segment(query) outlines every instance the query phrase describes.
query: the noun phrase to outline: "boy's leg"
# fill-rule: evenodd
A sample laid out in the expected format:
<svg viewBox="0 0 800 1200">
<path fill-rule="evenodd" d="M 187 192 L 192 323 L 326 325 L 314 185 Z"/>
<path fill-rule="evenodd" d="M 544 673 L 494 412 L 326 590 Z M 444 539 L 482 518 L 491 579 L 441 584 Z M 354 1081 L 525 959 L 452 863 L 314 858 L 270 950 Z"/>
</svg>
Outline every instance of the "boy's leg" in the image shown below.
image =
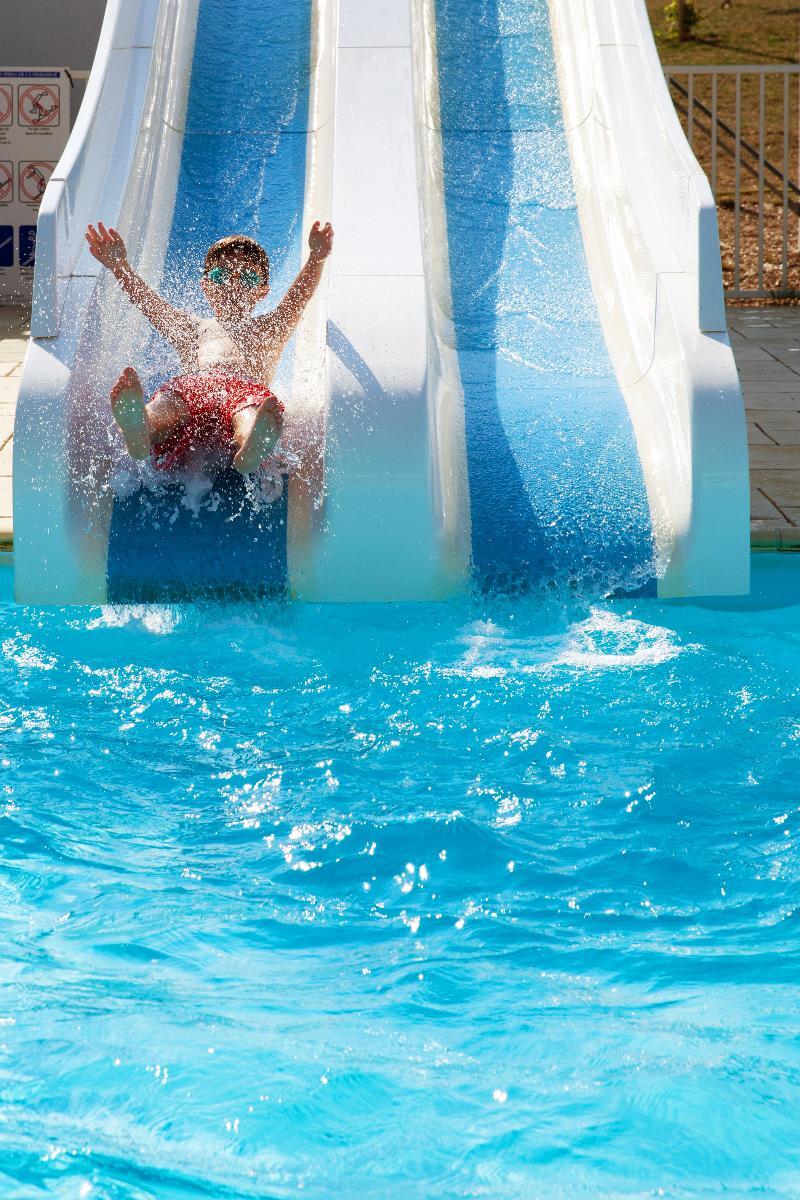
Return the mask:
<svg viewBox="0 0 800 1200">
<path fill-rule="evenodd" d="M 112 410 L 117 424 L 122 432 L 127 450 L 134 459 L 146 459 L 151 448 L 182 427 L 188 416 L 188 410 L 178 395 L 167 388 L 160 389 L 149 403 L 145 404 L 143 390 L 137 372 L 131 367 L 126 367 L 110 392 Z"/>
<path fill-rule="evenodd" d="M 233 415 L 233 441 L 236 451 L 233 461 L 234 468 L 244 475 L 257 470 L 263 460 L 270 455 L 278 441 L 281 430 L 281 423 L 275 412 L 274 401 L 267 399 L 258 406 L 251 406 L 240 410 Z"/>
</svg>

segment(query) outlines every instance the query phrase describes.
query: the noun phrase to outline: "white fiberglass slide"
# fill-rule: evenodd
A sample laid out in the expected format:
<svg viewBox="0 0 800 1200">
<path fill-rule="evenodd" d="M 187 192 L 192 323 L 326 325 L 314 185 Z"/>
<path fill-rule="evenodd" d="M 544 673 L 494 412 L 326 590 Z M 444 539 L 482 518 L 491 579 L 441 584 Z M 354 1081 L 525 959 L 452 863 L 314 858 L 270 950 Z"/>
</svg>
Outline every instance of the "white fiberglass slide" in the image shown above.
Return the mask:
<svg viewBox="0 0 800 1200">
<path fill-rule="evenodd" d="M 549 0 L 552 32 L 585 251 L 608 349 L 632 419 L 649 500 L 654 534 L 663 572 L 658 582 L 660 596 L 737 595 L 749 591 L 749 487 L 747 437 L 742 398 L 726 325 L 715 205 L 709 184 L 688 146 L 668 93 L 643 0 Z"/>
<path fill-rule="evenodd" d="M 300 436 L 312 439 L 311 468 L 290 487 L 282 544 L 270 550 L 291 594 L 304 600 L 343 601 L 441 599 L 465 587 L 476 553 L 465 432 L 465 403 L 448 247 L 447 176 L 439 98 L 436 3 L 427 0 L 308 0 L 308 24 L 298 9 L 284 15 L 297 58 L 282 71 L 288 99 L 277 126 L 249 128 L 222 127 L 194 84 L 190 129 L 185 128 L 197 38 L 205 39 L 203 70 L 213 69 L 224 10 L 213 0 L 110 0 L 96 59 L 76 128 L 46 194 L 40 218 L 31 344 L 23 376 L 15 437 L 15 554 L 17 599 L 41 603 L 98 603 L 109 597 L 109 533 L 118 504 L 108 482 L 121 454 L 106 402 L 110 376 L 148 342 L 146 325 L 119 296 L 83 246 L 85 224 L 101 216 L 127 234 L 133 264 L 157 287 L 168 265 L 179 261 L 182 241 L 215 230 L 237 201 L 236 169 L 248 195 L 256 187 L 255 232 L 284 204 L 279 286 L 286 286 L 312 219 L 333 219 L 337 238 L 328 277 L 297 337 L 287 400 Z M 747 455 L 741 399 L 725 327 L 714 208 L 707 185 L 683 138 L 662 78 L 642 0 L 548 0 L 585 253 L 607 345 L 635 432 L 665 595 L 737 594 L 748 587 Z M 208 167 L 214 167 L 233 191 L 204 197 Z M 139 560 L 120 556 L 118 536 L 115 563 L 131 573 Z M 197 539 L 189 549 L 193 569 L 203 557 Z M 280 29 L 263 52 L 280 54 Z M 238 114 L 234 96 L 220 94 L 220 103 Z M 492 517 L 502 525 L 502 497 Z"/>
</svg>

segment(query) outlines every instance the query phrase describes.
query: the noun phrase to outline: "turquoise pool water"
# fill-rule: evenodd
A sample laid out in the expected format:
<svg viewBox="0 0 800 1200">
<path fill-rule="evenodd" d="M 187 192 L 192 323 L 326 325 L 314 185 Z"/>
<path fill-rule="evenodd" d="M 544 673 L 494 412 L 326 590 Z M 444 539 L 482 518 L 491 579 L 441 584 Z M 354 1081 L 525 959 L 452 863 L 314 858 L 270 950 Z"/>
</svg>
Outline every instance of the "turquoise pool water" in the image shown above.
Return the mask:
<svg viewBox="0 0 800 1200">
<path fill-rule="evenodd" d="M 9 571 L 0 571 L 0 761 L 2 765 L 0 1191 L 5 1200 L 39 1197 L 168 1200 L 197 1198 L 468 1198 L 800 1197 L 796 1115 L 800 1098 L 800 963 L 798 959 L 798 748 L 800 744 L 800 562 L 786 555 L 754 559 L 754 599 L 740 605 L 697 606 L 545 595 L 435 606 L 36 610 L 11 605 Z"/>
</svg>

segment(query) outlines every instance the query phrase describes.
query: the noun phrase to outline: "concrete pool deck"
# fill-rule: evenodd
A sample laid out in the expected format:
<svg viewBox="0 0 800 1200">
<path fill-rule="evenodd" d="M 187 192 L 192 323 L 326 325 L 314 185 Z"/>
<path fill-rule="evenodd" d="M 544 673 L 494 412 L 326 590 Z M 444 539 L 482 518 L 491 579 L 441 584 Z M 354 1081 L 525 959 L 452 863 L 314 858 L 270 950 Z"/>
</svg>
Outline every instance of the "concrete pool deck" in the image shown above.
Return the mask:
<svg viewBox="0 0 800 1200">
<path fill-rule="evenodd" d="M 751 509 L 751 546 L 763 549 L 800 549 L 800 307 L 732 308 L 727 309 L 728 326 L 744 394 L 750 457 Z"/>
<path fill-rule="evenodd" d="M 758 549 L 800 550 L 800 307 L 727 308 L 729 329 L 744 393 L 750 454 L 751 510 L 751 545 Z M 26 309 L 0 305 L 0 553 L 13 548 L 12 485 L 13 428 L 15 406 L 29 329 Z"/>
</svg>

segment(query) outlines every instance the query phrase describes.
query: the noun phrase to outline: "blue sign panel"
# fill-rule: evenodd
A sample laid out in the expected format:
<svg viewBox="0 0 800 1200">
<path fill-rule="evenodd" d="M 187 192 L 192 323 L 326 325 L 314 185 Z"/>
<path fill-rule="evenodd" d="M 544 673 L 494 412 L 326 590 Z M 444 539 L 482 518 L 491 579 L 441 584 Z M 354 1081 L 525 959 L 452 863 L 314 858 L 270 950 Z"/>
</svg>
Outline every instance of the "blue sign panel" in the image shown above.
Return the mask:
<svg viewBox="0 0 800 1200">
<path fill-rule="evenodd" d="M 14 246 L 14 227 L 9 225 L 0 225 L 0 267 L 9 267 L 13 266 L 14 258 L 13 252 Z"/>
<path fill-rule="evenodd" d="M 19 228 L 19 265 L 22 267 L 33 267 L 35 260 L 36 236 L 36 225 L 21 225 Z"/>
</svg>

